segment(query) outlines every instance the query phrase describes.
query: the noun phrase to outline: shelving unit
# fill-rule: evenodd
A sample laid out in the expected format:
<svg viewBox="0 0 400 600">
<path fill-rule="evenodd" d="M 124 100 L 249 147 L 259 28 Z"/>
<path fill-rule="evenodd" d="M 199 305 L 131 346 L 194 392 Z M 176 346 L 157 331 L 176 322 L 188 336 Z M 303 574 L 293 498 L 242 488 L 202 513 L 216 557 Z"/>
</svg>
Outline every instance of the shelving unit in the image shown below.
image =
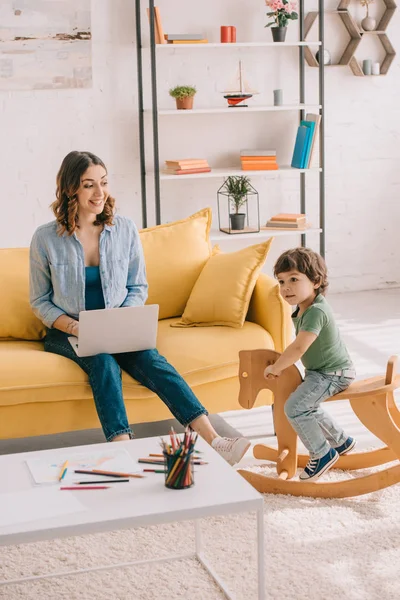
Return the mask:
<svg viewBox="0 0 400 600">
<path fill-rule="evenodd" d="M 319 173 L 319 227 L 300 231 L 274 230 L 273 236 L 296 235 L 301 234 L 301 244 L 305 245 L 306 233 L 319 233 L 321 256 L 325 255 L 325 165 L 324 122 L 324 69 L 323 60 L 318 67 L 319 71 L 318 84 L 318 102 L 313 104 L 305 104 L 305 50 L 312 46 L 318 47 L 322 56 L 324 51 L 324 0 L 318 0 L 318 15 L 322 16 L 318 21 L 318 41 L 308 42 L 305 37 L 305 21 L 304 0 L 299 0 L 299 41 L 291 42 L 255 42 L 191 44 L 155 44 L 155 24 L 154 0 L 148 0 L 150 36 L 150 53 L 152 109 L 144 111 L 143 106 L 143 80 L 141 23 L 141 0 L 135 0 L 136 4 L 137 46 L 138 56 L 141 66 L 138 70 L 140 155 L 142 196 L 142 206 L 146 207 L 146 175 L 144 141 L 144 121 L 147 114 L 152 116 L 153 142 L 153 169 L 156 223 L 162 223 L 161 204 L 161 183 L 168 181 L 172 182 L 196 179 L 223 178 L 232 175 L 247 175 L 251 177 L 283 177 L 288 174 L 296 173 L 299 178 L 300 200 L 299 212 L 306 213 L 306 177 L 308 173 Z M 173 175 L 164 173 L 160 170 L 159 147 L 159 131 L 158 126 L 159 118 L 175 117 L 188 118 L 195 115 L 228 114 L 246 114 L 260 112 L 271 112 L 298 111 L 300 121 L 305 119 L 306 111 L 318 111 L 321 116 L 319 135 L 319 167 L 308 169 L 297 169 L 287 166 L 280 166 L 279 171 L 242 171 L 239 167 L 213 168 L 211 172 L 187 175 Z M 253 106 L 246 108 L 199 108 L 187 111 L 179 110 L 158 110 L 157 73 L 157 54 L 162 53 L 199 52 L 212 49 L 271 48 L 280 52 L 289 47 L 298 48 L 298 72 L 299 100 L 298 104 L 279 106 Z M 263 230 L 258 233 L 242 234 L 239 239 L 271 236 L 271 231 Z M 237 236 L 219 233 L 216 237 L 213 233 L 212 239 L 237 239 Z M 143 226 L 147 227 L 147 210 L 143 208 Z"/>
</svg>

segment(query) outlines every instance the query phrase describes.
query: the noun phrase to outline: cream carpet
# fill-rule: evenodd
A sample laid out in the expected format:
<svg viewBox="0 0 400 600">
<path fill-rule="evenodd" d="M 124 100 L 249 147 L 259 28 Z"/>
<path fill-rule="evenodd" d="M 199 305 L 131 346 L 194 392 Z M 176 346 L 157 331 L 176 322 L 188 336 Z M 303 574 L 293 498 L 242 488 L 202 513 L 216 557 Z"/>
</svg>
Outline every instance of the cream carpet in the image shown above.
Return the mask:
<svg viewBox="0 0 400 600">
<path fill-rule="evenodd" d="M 353 499 L 336 500 L 310 499 L 281 496 L 265 496 L 265 561 L 267 600 L 398 600 L 400 595 L 400 484 L 377 493 Z M 0 598 L 6 600 L 76 600 L 159 600 L 164 599 L 217 600 L 225 598 L 208 575 L 194 559 L 157 565 L 124 568 L 0 587 Z M 4 579 L 93 566 L 185 552 L 194 545 L 193 524 L 187 523 L 66 539 L 4 548 L 0 548 L 0 579 Z M 201 523 L 208 557 L 239 599 L 256 600 L 256 521 L 254 513 L 236 516 L 206 519 Z M 337 472 L 326 477 L 332 479 L 343 478 L 343 473 Z"/>
</svg>

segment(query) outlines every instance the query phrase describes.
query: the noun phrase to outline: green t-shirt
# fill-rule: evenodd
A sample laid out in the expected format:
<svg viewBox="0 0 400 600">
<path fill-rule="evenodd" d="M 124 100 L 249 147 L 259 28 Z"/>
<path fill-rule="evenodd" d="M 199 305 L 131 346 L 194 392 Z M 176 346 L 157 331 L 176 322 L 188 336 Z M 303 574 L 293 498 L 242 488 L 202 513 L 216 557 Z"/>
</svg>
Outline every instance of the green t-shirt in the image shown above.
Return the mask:
<svg viewBox="0 0 400 600">
<path fill-rule="evenodd" d="M 319 293 L 314 301 L 304 312 L 299 318 L 297 315 L 299 310 L 298 307 L 291 317 L 295 326 L 296 335 L 301 331 L 305 331 L 313 333 L 318 336 L 301 358 L 302 363 L 306 369 L 327 372 L 343 369 L 352 368 L 352 362 L 345 345 L 340 336 L 339 330 L 335 322 L 331 308 L 323 296 Z"/>
</svg>

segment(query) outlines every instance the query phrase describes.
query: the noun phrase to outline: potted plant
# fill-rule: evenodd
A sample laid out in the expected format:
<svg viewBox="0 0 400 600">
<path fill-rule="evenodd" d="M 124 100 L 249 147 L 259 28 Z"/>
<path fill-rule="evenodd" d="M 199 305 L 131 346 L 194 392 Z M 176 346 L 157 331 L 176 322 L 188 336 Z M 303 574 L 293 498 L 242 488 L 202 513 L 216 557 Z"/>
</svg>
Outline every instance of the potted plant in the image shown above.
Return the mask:
<svg viewBox="0 0 400 600">
<path fill-rule="evenodd" d="M 225 182 L 224 186 L 225 190 L 229 195 L 231 206 L 235 212 L 230 214 L 231 230 L 243 230 L 245 223 L 246 213 L 239 212 L 240 208 L 247 203 L 247 194 L 253 190 L 249 179 L 247 176 L 229 176 Z"/>
<path fill-rule="evenodd" d="M 272 17 L 274 19 L 264 27 L 271 27 L 272 34 L 274 42 L 284 42 L 286 37 L 287 25 L 290 20 L 298 20 L 297 5 L 297 0 L 265 0 L 266 6 L 271 9 L 267 14 L 268 17 Z"/>
<path fill-rule="evenodd" d="M 189 86 L 177 86 L 169 90 L 170 96 L 176 99 L 176 103 L 177 109 L 183 109 L 185 110 L 193 108 L 193 98 L 197 91 L 195 87 Z"/>
</svg>

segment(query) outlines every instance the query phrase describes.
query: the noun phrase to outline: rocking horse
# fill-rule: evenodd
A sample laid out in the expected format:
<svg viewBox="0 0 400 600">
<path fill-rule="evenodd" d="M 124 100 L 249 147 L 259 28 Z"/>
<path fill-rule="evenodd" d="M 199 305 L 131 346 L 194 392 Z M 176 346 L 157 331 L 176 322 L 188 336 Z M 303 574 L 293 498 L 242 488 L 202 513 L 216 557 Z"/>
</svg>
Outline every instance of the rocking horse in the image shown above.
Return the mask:
<svg viewBox="0 0 400 600">
<path fill-rule="evenodd" d="M 237 470 L 252 486 L 262 493 L 285 494 L 324 498 L 339 498 L 357 496 L 380 490 L 400 482 L 400 412 L 394 400 L 394 390 L 400 387 L 400 375 L 396 375 L 397 356 L 393 356 L 389 359 L 385 377 L 381 376 L 354 382 L 343 392 L 333 396 L 326 401 L 348 399 L 354 412 L 367 429 L 387 445 L 383 448 L 341 456 L 332 468 L 348 470 L 369 468 L 393 461 L 398 461 L 395 465 L 368 475 L 335 482 L 323 482 L 289 481 L 295 476 L 298 466 L 305 467 L 310 457 L 297 454 L 297 435 L 284 414 L 284 405 L 288 397 L 298 386 L 302 380 L 299 370 L 293 365 L 283 371 L 281 375 L 274 379 L 264 379 L 264 370 L 267 366 L 274 363 L 280 355 L 275 351 L 260 349 L 239 351 L 239 375 L 240 383 L 239 402 L 242 407 L 250 409 L 254 404 L 259 391 L 265 388 L 271 390 L 274 396 L 274 421 L 278 444 L 278 449 L 262 444 L 255 445 L 253 453 L 255 458 L 276 462 L 278 479 L 242 469 Z"/>
</svg>

